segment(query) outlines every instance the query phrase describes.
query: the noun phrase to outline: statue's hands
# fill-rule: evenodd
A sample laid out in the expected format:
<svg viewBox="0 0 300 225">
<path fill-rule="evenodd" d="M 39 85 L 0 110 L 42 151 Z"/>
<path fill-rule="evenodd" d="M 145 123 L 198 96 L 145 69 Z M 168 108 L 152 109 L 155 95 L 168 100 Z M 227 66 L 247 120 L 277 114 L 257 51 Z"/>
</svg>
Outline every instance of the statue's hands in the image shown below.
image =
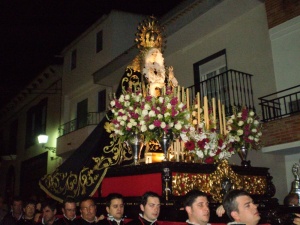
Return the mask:
<svg viewBox="0 0 300 225">
<path fill-rule="evenodd" d="M 216 210 L 216 215 L 217 213 L 218 217 L 222 217 L 225 212 L 225 210 L 223 206 L 224 205 L 220 205 Z"/>
<path fill-rule="evenodd" d="M 300 214 L 295 213 L 295 217 L 296 216 L 293 221 L 293 224 L 300 225 Z"/>
</svg>

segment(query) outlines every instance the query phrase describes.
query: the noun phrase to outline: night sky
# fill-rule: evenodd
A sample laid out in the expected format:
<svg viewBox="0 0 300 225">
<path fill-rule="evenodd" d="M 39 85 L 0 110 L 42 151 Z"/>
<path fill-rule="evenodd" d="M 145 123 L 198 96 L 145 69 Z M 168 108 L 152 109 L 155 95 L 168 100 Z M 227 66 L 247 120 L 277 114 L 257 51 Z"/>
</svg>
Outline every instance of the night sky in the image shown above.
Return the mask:
<svg viewBox="0 0 300 225">
<path fill-rule="evenodd" d="M 48 65 L 54 60 L 54 56 L 60 53 L 63 48 L 76 38 L 105 13 L 109 13 L 112 9 L 116 9 L 136 13 L 141 13 L 149 15 L 153 15 L 158 18 L 184 0 L 83 0 L 0 0 L 0 83 L 0 108 L 6 104 Z"/>
</svg>

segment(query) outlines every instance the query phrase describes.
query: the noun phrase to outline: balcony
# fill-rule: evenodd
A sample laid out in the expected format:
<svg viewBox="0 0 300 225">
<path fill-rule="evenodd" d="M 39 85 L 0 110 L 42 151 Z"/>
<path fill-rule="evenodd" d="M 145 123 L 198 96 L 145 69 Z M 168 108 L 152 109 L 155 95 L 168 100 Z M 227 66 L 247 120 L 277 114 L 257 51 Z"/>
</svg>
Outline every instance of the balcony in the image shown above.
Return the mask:
<svg viewBox="0 0 300 225">
<path fill-rule="evenodd" d="M 221 103 L 225 105 L 225 111 L 226 115 L 232 115 L 232 107 L 234 106 L 239 108 L 245 106 L 255 111 L 254 104 L 253 96 L 252 83 L 251 79 L 253 75 L 249 74 L 239 71 L 230 69 L 225 72 L 205 80 L 199 83 L 189 87 L 192 99 L 195 97 L 198 91 L 202 97 L 206 95 L 209 101 L 213 98 L 221 101 Z"/>
<path fill-rule="evenodd" d="M 300 85 L 299 85 L 277 92 L 259 98 L 262 111 L 263 133 L 268 135 L 263 135 L 263 145 L 264 147 L 263 152 L 275 152 L 285 154 L 294 154 L 299 152 L 300 140 Z"/>
<path fill-rule="evenodd" d="M 281 91 L 270 94 L 259 98 L 262 111 L 262 120 L 265 122 L 278 119 L 289 116 L 293 114 L 298 113 L 300 112 L 300 85 L 298 85 Z"/>
<path fill-rule="evenodd" d="M 69 153 L 78 148 L 100 122 L 104 117 L 107 114 L 104 112 L 99 113 L 97 112 L 89 112 L 86 117 L 85 117 L 80 120 L 76 119 L 72 120 L 67 123 L 64 124 L 59 127 L 59 136 L 57 140 L 57 155 L 62 156 L 66 154 L 67 153 Z"/>
</svg>

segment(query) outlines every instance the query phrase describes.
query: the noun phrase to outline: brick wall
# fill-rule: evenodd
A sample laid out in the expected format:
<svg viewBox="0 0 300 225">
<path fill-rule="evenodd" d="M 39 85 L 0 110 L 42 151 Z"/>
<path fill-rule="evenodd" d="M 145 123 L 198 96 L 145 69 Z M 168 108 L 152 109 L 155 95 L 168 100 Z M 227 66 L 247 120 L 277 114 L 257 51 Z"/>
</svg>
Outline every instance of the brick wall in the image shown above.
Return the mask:
<svg viewBox="0 0 300 225">
<path fill-rule="evenodd" d="M 262 143 L 264 147 L 275 145 L 291 142 L 298 141 L 300 140 L 300 113 L 299 113 L 288 117 L 268 122 L 263 124 L 263 132 Z"/>
<path fill-rule="evenodd" d="M 269 29 L 274 27 L 291 19 L 300 15 L 300 0 L 266 0 L 265 2 L 268 24 Z"/>
</svg>

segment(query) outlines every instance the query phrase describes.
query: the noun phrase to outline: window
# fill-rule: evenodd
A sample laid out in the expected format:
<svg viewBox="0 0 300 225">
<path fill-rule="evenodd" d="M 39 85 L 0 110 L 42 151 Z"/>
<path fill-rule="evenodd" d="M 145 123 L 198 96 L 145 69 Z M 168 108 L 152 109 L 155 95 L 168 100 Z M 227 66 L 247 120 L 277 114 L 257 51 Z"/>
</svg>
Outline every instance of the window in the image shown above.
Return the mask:
<svg viewBox="0 0 300 225">
<path fill-rule="evenodd" d="M 102 52 L 103 46 L 103 32 L 102 30 L 100 31 L 96 34 L 96 53 L 100 52 L 101 50 Z"/>
<path fill-rule="evenodd" d="M 26 136 L 25 147 L 27 148 L 36 143 L 37 136 L 42 133 L 46 133 L 46 122 L 47 102 L 47 98 L 41 100 L 38 104 L 32 107 L 27 111 L 26 132 Z"/>
<path fill-rule="evenodd" d="M 98 112 L 105 112 L 106 110 L 106 90 L 102 90 L 104 91 L 100 91 L 98 94 Z"/>
<path fill-rule="evenodd" d="M 200 92 L 200 96 L 208 96 L 209 99 L 214 98 L 220 99 L 222 103 L 226 104 L 228 96 L 226 94 L 226 89 L 228 85 L 226 79 L 222 79 L 223 77 L 219 75 L 227 71 L 227 67 L 226 50 L 221 51 L 216 53 L 194 64 L 194 80 L 195 84 L 200 84 L 195 86 L 196 92 Z"/>
<path fill-rule="evenodd" d="M 88 120 L 87 116 L 88 118 L 88 99 L 86 99 L 82 101 L 77 104 L 77 129 L 79 129 L 85 127 L 87 124 Z"/>
<path fill-rule="evenodd" d="M 75 69 L 77 64 L 77 50 L 76 49 L 72 51 L 71 56 L 71 70 Z"/>
</svg>

